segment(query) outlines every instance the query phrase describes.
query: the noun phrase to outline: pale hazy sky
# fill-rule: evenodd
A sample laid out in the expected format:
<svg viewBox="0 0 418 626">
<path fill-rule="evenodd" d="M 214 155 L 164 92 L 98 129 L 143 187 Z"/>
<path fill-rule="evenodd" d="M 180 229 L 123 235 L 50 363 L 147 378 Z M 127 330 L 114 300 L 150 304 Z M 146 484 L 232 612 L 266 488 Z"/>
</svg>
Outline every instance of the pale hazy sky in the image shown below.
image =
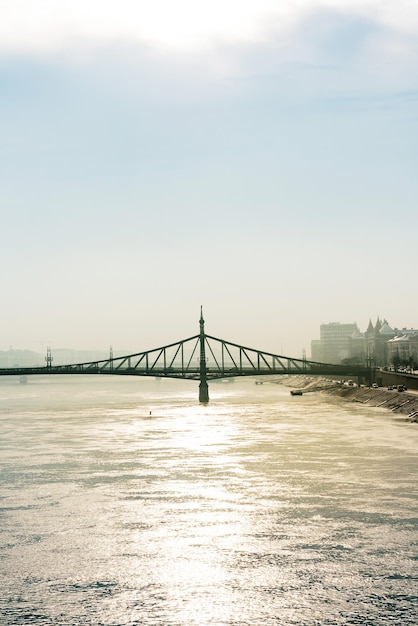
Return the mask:
<svg viewBox="0 0 418 626">
<path fill-rule="evenodd" d="M 244 345 L 298 357 L 319 334 L 320 323 L 356 321 L 364 331 L 370 318 L 385 317 L 393 327 L 418 327 L 417 250 L 418 216 L 418 0 L 287 1 L 251 0 L 174 1 L 101 0 L 0 0 L 0 180 L 2 305 L 0 312 L 0 349 L 62 347 L 142 351 L 196 334 L 202 304 L 208 333 Z"/>
</svg>

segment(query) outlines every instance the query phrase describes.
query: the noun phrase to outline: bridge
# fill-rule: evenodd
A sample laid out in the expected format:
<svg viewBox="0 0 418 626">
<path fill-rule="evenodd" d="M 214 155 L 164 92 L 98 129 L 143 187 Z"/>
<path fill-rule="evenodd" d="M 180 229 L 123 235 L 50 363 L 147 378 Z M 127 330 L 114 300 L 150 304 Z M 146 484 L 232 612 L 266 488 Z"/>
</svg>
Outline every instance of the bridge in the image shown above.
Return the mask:
<svg viewBox="0 0 418 626">
<path fill-rule="evenodd" d="M 364 380 L 371 384 L 373 373 L 372 366 L 328 364 L 283 356 L 247 347 L 206 334 L 204 324 L 202 308 L 199 323 L 199 333 L 188 338 L 157 348 L 124 356 L 89 362 L 66 365 L 52 365 L 53 359 L 49 350 L 46 359 L 46 367 L 0 368 L 0 376 L 17 375 L 21 376 L 36 375 L 118 375 L 199 380 L 199 402 L 206 404 L 209 400 L 208 381 L 244 376 L 300 375 L 345 378 L 357 377 L 359 381 Z"/>
</svg>

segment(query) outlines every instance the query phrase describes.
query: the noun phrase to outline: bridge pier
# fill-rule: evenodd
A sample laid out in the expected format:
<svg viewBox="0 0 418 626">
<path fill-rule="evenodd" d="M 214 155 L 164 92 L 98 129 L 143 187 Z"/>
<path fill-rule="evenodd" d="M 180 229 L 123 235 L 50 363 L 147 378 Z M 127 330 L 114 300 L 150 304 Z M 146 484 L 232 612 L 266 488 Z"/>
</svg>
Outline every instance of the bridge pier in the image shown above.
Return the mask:
<svg viewBox="0 0 418 626">
<path fill-rule="evenodd" d="M 201 381 L 199 385 L 199 402 L 202 403 L 208 403 L 209 401 L 209 394 L 207 381 L 205 380 L 206 381 Z"/>
</svg>

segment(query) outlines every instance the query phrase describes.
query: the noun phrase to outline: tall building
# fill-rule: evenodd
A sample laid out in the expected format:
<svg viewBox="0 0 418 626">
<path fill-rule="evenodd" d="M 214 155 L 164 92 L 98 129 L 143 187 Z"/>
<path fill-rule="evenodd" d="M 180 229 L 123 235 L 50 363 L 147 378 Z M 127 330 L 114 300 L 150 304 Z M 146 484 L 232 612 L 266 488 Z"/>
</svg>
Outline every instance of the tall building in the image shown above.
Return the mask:
<svg viewBox="0 0 418 626">
<path fill-rule="evenodd" d="M 396 362 L 406 364 L 410 362 L 418 363 L 418 330 L 412 329 L 392 329 L 387 320 L 381 321 L 378 317 L 375 326 L 370 320 L 367 329 L 364 333 L 360 332 L 356 323 L 350 324 L 330 323 L 320 325 L 320 340 L 311 340 L 311 360 L 337 364 L 347 360 L 363 363 L 369 360 L 378 367 L 392 365 Z"/>
<path fill-rule="evenodd" d="M 342 324 L 338 322 L 333 323 L 325 324 L 320 325 L 320 340 L 315 342 L 313 341 L 311 345 L 312 353 L 312 359 L 321 361 L 327 363 L 341 363 L 343 360 L 351 357 L 350 348 L 350 341 L 353 335 L 360 332 L 356 323 L 348 323 Z M 316 358 L 317 355 L 321 358 Z"/>
</svg>

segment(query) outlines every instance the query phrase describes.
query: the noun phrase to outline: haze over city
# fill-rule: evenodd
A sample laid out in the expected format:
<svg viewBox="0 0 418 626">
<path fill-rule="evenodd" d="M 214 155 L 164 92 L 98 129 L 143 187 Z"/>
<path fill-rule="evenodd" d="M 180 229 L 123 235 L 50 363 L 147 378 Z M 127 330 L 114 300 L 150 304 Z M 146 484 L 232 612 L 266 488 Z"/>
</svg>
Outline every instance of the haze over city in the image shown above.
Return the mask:
<svg viewBox="0 0 418 626">
<path fill-rule="evenodd" d="M 364 331 L 370 318 L 386 318 L 393 327 L 417 327 L 416 261 L 417 195 L 418 6 L 416 2 L 303 0 L 289 2 L 251 1 L 176 2 L 88 1 L 69 2 L 5 0 L 1 3 L 0 38 L 0 131 L 1 135 L 0 204 L 2 219 L 2 293 L 0 350 L 54 347 L 140 351 L 196 334 L 202 304 L 207 333 L 271 352 L 299 356 L 319 334 L 319 325 L 330 321 L 355 322 Z"/>
</svg>

